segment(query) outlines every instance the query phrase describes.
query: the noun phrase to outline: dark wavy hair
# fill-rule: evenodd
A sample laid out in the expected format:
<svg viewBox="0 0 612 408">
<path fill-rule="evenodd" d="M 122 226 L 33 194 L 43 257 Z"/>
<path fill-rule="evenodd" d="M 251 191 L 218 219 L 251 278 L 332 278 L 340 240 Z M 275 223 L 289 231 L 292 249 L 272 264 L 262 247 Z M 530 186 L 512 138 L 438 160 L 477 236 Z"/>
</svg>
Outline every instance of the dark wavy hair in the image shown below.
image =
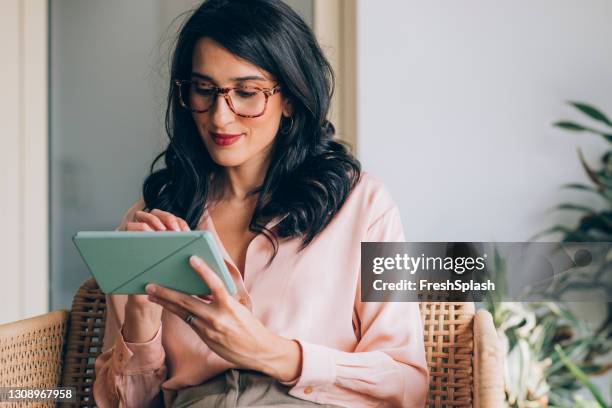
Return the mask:
<svg viewBox="0 0 612 408">
<path fill-rule="evenodd" d="M 334 86 L 334 75 L 311 30 L 293 10 L 280 0 L 209 0 L 200 5 L 186 21 L 180 30 L 171 61 L 171 79 L 191 79 L 193 46 L 203 37 L 211 38 L 233 54 L 271 73 L 281 86 L 282 93 L 292 104 L 292 120 L 283 118 L 273 144 L 271 161 L 262 185 L 250 193 L 258 195 L 249 228 L 253 232 L 265 234 L 274 247 L 274 258 L 278 248 L 277 238 L 301 237 L 303 249 L 328 225 L 360 178 L 361 166 L 344 145 L 333 140 L 334 126 L 326 119 Z M 171 81 L 168 95 L 165 123 L 169 141 L 167 149 L 155 158 L 143 186 L 143 197 L 148 210 L 156 208 L 170 212 L 184 219 L 191 229 L 195 229 L 215 188 L 216 176 L 222 175 L 223 168 L 213 161 L 203 143 L 190 112 L 180 105 L 176 89 Z M 266 221 L 279 216 L 283 220 L 270 230 L 266 229 Z M 165 167 L 154 171 L 155 163 L 164 156 Z"/>
</svg>

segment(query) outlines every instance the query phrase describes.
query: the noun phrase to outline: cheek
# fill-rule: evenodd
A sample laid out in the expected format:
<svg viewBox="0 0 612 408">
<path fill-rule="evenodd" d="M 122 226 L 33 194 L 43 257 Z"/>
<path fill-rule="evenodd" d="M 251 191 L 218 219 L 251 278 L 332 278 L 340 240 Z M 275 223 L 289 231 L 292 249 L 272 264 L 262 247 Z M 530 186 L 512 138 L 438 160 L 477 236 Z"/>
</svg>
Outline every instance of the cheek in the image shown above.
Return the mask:
<svg viewBox="0 0 612 408">
<path fill-rule="evenodd" d="M 253 133 L 257 133 L 258 138 L 262 140 L 269 142 L 275 139 L 278 129 L 278 122 L 274 120 L 270 120 L 256 128 L 253 128 Z"/>
<path fill-rule="evenodd" d="M 244 126 L 249 129 L 249 136 L 253 139 L 248 142 L 258 145 L 266 145 L 271 143 L 275 138 L 278 131 L 280 118 L 272 117 L 268 117 L 265 114 L 264 117 L 257 118 L 245 119 L 243 121 Z"/>
<path fill-rule="evenodd" d="M 207 114 L 192 114 L 192 119 L 193 119 L 196 126 L 199 130 L 206 127 L 205 125 L 209 124 L 209 119 Z"/>
</svg>

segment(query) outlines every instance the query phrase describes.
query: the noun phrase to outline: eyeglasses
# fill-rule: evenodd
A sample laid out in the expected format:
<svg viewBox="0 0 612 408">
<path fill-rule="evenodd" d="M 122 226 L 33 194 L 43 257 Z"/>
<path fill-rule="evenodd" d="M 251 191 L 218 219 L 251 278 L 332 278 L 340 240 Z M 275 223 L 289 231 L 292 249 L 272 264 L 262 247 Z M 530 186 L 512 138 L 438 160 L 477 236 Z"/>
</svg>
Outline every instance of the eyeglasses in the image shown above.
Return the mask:
<svg viewBox="0 0 612 408">
<path fill-rule="evenodd" d="M 233 113 L 239 116 L 249 118 L 259 117 L 264 114 L 267 106 L 268 98 L 277 93 L 280 89 L 279 85 L 270 88 L 248 87 L 250 86 L 243 87 L 221 88 L 195 81 L 189 80 L 180 80 L 176 79 L 174 82 L 179 91 L 179 101 L 183 107 L 195 113 L 204 113 L 211 109 L 217 100 L 218 95 L 223 95 L 226 102 Z"/>
</svg>

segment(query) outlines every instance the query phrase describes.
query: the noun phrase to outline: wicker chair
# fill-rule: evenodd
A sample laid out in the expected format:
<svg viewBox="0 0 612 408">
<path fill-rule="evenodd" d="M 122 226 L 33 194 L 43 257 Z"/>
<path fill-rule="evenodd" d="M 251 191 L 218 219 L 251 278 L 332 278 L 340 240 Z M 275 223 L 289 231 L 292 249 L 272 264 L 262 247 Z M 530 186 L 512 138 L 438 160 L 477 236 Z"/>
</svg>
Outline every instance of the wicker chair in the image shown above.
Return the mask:
<svg viewBox="0 0 612 408">
<path fill-rule="evenodd" d="M 54 311 L 41 316 L 12 323 L 0 325 L 0 387 L 22 387 L 46 389 L 50 387 L 56 387 L 60 382 L 62 357 L 62 350 L 70 314 L 66 311 Z M 0 402 L 0 406 L 15 408 L 24 406 L 23 402 Z M 56 403 L 50 402 L 45 403 L 39 402 L 34 406 L 45 407 L 54 407 Z"/>
<path fill-rule="evenodd" d="M 103 339 L 106 307 L 104 296 L 93 279 L 88 279 L 79 289 L 74 298 L 71 312 L 56 311 L 40 316 L 0 326 L 0 386 L 50 387 L 55 386 L 76 387 L 77 402 L 65 406 L 94 407 L 92 388 L 94 377 L 94 362 L 101 350 Z M 420 308 L 423 322 L 426 353 L 430 374 L 429 407 L 502 407 L 503 401 L 502 357 L 491 315 L 483 310 L 475 312 L 473 303 L 422 302 Z M 54 406 L 50 404 L 37 406 Z"/>
</svg>

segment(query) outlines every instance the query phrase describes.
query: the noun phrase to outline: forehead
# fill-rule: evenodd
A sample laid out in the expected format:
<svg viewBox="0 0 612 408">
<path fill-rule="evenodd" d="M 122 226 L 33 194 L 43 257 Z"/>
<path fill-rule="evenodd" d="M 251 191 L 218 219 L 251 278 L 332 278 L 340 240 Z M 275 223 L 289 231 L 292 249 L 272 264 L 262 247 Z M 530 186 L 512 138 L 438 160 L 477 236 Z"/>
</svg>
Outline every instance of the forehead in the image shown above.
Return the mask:
<svg viewBox="0 0 612 408">
<path fill-rule="evenodd" d="M 219 82 L 224 81 L 228 81 L 232 78 L 251 76 L 260 76 L 270 80 L 274 78 L 266 71 L 251 63 L 234 55 L 218 43 L 211 39 L 206 37 L 198 40 L 194 48 L 192 59 L 192 71 L 208 76 Z"/>
</svg>

